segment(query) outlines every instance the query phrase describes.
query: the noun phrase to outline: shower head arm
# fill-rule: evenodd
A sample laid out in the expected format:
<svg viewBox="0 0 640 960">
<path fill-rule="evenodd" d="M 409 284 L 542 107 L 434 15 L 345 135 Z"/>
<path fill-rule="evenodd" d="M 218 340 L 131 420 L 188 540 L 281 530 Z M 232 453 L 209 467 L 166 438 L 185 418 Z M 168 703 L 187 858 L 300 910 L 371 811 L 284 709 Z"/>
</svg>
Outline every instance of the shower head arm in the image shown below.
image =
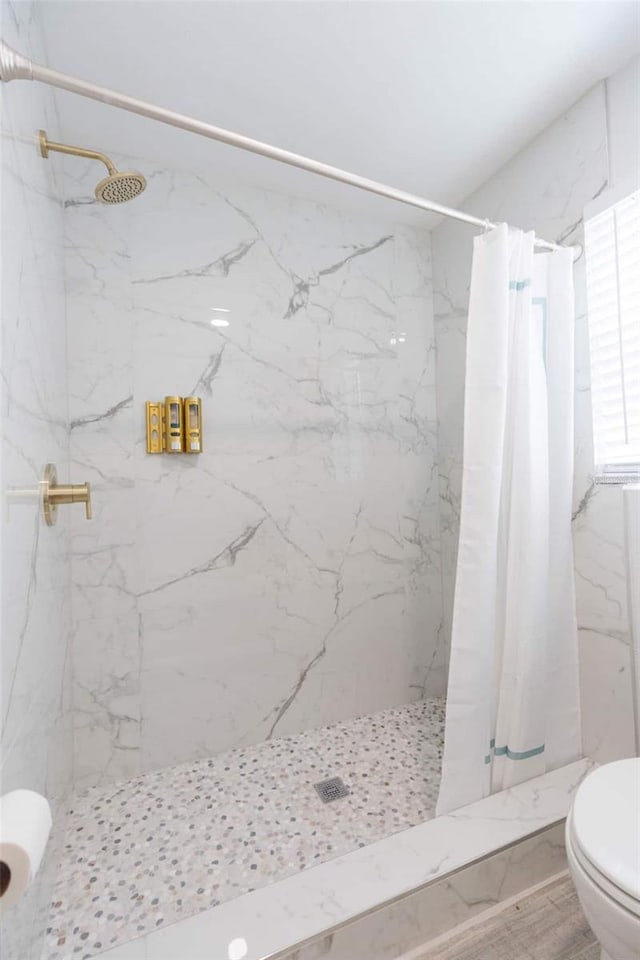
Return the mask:
<svg viewBox="0 0 640 960">
<path fill-rule="evenodd" d="M 48 158 L 49 152 L 52 151 L 74 156 L 79 156 L 100 161 L 106 166 L 108 171 L 111 176 L 118 172 L 116 168 L 107 156 L 99 152 L 75 146 L 49 141 L 44 130 L 39 130 L 39 137 L 40 151 L 43 158 Z"/>
</svg>

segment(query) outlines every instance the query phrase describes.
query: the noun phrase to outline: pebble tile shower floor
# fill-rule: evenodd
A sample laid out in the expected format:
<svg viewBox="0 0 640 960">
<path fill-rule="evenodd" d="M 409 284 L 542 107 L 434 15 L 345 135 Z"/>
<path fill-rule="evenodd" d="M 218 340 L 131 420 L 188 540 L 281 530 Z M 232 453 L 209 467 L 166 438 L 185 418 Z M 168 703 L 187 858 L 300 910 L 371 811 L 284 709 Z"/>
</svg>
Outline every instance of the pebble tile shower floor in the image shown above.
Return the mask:
<svg viewBox="0 0 640 960">
<path fill-rule="evenodd" d="M 430 699 L 349 721 L 235 750 L 214 757 L 154 772 L 106 787 L 91 788 L 76 796 L 69 816 L 63 856 L 50 915 L 45 960 L 85 959 L 153 930 L 432 818 L 439 785 L 444 729 L 444 699 Z M 314 788 L 315 783 L 338 775 L 350 791 L 347 796 L 324 805 Z"/>
</svg>

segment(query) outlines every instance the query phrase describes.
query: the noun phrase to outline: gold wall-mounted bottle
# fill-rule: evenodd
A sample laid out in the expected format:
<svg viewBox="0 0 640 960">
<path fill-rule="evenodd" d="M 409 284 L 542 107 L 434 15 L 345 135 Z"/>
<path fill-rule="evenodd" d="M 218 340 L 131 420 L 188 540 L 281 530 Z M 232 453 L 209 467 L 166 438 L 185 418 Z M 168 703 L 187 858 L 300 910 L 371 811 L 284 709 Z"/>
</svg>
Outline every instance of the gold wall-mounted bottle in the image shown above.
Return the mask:
<svg viewBox="0 0 640 960">
<path fill-rule="evenodd" d="M 185 397 L 183 402 L 184 412 L 184 452 L 190 454 L 198 454 L 202 452 L 202 403 L 200 398 L 196 397 Z"/>
<path fill-rule="evenodd" d="M 165 396 L 165 407 L 164 411 L 165 423 L 165 452 L 173 454 L 184 452 L 184 422 L 183 401 L 181 397 L 177 396 Z"/>
</svg>

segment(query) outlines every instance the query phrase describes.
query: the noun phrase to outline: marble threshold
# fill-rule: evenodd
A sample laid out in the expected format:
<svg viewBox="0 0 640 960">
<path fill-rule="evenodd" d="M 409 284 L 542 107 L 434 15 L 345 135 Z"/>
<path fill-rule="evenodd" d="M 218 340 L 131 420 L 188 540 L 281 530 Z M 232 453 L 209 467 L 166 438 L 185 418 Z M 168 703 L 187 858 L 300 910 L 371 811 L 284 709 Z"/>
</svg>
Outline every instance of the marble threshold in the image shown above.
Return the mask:
<svg viewBox="0 0 640 960">
<path fill-rule="evenodd" d="M 448 814 L 438 817 L 264 888 L 242 896 L 101 954 L 101 960 L 280 960 L 296 949 L 385 905 L 396 901 L 565 818 L 578 785 L 596 764 L 591 760 L 583 759 Z"/>
</svg>

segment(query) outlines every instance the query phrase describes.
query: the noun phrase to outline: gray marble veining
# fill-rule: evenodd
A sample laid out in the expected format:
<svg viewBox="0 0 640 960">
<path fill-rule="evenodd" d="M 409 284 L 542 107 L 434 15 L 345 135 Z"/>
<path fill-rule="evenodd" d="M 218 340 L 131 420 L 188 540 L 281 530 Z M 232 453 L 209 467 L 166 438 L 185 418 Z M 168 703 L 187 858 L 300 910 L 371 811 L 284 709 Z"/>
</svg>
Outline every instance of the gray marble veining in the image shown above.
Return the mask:
<svg viewBox="0 0 640 960">
<path fill-rule="evenodd" d="M 120 210 L 80 204 L 66 208 L 71 440 L 73 468 L 94 483 L 95 521 L 90 527 L 73 518 L 73 564 L 76 775 L 81 784 L 101 783 L 445 692 L 446 645 L 442 634 L 435 371 L 428 234 L 360 219 L 330 208 L 238 185 L 213 185 L 196 175 L 167 171 L 137 160 L 151 177 L 149 190 Z M 173 393 L 203 396 L 204 452 L 200 457 L 147 457 L 144 445 L 144 401 Z M 89 169 L 68 164 L 66 197 L 81 199 L 90 190 Z"/>
</svg>

